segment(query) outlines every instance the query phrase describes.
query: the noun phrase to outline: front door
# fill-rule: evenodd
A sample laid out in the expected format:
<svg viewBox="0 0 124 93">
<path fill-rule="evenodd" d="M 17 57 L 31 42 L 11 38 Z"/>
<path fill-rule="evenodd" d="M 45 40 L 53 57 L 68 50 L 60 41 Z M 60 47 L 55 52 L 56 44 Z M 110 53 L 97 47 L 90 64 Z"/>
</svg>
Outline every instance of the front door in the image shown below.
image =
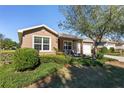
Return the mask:
<svg viewBox="0 0 124 93">
<path fill-rule="evenodd" d="M 72 50 L 72 46 L 73 42 L 71 41 L 64 41 L 64 51 L 68 51 Z"/>
</svg>

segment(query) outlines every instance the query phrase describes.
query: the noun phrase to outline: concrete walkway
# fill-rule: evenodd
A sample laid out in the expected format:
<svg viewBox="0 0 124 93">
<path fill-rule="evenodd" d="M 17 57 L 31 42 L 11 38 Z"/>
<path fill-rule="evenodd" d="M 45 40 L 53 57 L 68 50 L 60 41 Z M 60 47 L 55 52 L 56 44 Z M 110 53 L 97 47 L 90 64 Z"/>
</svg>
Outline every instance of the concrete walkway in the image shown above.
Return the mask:
<svg viewBox="0 0 124 93">
<path fill-rule="evenodd" d="M 104 55 L 104 57 L 115 59 L 119 61 L 124 62 L 124 57 L 120 56 L 116 56 L 108 55 Z"/>
</svg>

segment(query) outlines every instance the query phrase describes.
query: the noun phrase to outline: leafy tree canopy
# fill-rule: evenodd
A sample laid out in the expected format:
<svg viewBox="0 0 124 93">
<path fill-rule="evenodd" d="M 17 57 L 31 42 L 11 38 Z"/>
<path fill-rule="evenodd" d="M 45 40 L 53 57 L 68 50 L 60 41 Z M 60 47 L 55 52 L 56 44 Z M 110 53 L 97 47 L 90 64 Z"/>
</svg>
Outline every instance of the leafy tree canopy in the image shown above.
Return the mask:
<svg viewBox="0 0 124 93">
<path fill-rule="evenodd" d="M 111 38 L 116 36 L 117 37 L 122 36 L 122 34 L 124 34 L 123 28 L 124 30 L 124 6 L 60 6 L 60 10 L 64 16 L 65 20 L 60 23 L 59 26 L 63 28 L 63 29 L 70 30 L 74 31 L 81 35 L 84 35 L 92 39 L 93 41 L 100 42 L 102 38 L 108 36 L 106 37 L 111 37 Z"/>
<path fill-rule="evenodd" d="M 79 6 L 60 6 L 60 10 L 63 15 L 65 19 L 61 22 L 60 22 L 59 26 L 67 30 L 71 30 L 83 36 L 84 36 L 88 37 L 94 41 L 93 55 L 95 59 L 95 57 L 97 49 L 97 47 L 103 38 L 103 37 L 114 38 L 120 38 L 124 36 L 124 6 L 90 6 L 92 5 L 85 6 L 87 5 L 83 6 L 77 5 Z"/>
</svg>

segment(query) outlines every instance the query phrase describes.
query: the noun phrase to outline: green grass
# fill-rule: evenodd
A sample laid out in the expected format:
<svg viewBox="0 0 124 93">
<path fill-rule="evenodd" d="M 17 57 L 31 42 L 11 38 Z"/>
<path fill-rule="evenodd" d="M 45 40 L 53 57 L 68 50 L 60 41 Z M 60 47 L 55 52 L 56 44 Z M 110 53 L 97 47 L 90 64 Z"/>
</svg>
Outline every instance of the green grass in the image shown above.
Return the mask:
<svg viewBox="0 0 124 93">
<path fill-rule="evenodd" d="M 41 56 L 41 62 L 40 66 L 35 69 L 31 71 L 17 72 L 14 70 L 14 65 L 12 64 L 0 66 L 0 87 L 2 88 L 6 87 L 4 88 L 12 88 L 25 87 L 39 80 L 44 77 L 46 77 L 46 76 L 55 72 L 56 72 L 56 69 L 60 69 L 65 63 L 71 63 L 66 61 L 70 61 L 70 59 L 70 57 L 66 57 L 63 55 L 59 55 L 55 56 L 55 55 L 50 56 L 46 55 L 47 56 Z M 91 64 L 92 65 L 94 66 L 94 63 L 91 62 L 93 62 L 91 58 L 85 58 L 87 59 L 79 58 L 73 58 L 75 59 L 71 60 L 72 61 L 77 64 L 85 65 L 89 65 L 89 68 Z M 113 59 L 104 58 L 97 61 L 100 61 L 95 64 L 96 65 L 100 64 L 98 63 L 100 62 L 104 63 L 105 62 L 109 60 L 109 61 Z M 87 72 L 85 73 L 79 73 L 83 75 L 87 74 L 88 76 Z M 91 78 L 86 82 L 90 82 L 90 79 L 93 79 Z M 74 72 L 76 73 L 72 73 L 75 74 L 79 72 Z M 99 67 L 103 69 L 105 68 L 101 67 Z M 81 83 L 79 82 L 78 82 L 79 84 Z M 76 75 L 79 76 L 81 75 Z M 94 68 L 96 68 L 95 66 Z M 56 83 L 55 81 L 54 83 Z M 55 87 L 54 85 L 53 87 Z M 44 58 L 46 59 L 43 59 Z M 42 62 L 43 61 L 45 62 Z M 90 74 L 89 75 L 90 77 Z"/>
<path fill-rule="evenodd" d="M 45 63 L 41 65 L 37 68 L 35 70 L 22 72 L 16 72 L 14 69 L 12 64 L 8 65 L 1 66 L 0 69 L 0 87 L 2 88 L 6 87 L 4 88 L 12 88 L 21 87 L 25 87 L 38 80 L 54 72 L 55 72 L 55 70 L 61 67 L 62 67 L 62 65 L 55 63 L 49 63 L 45 64 Z"/>
<path fill-rule="evenodd" d="M 71 57 L 70 56 L 58 55 L 43 55 L 40 57 L 41 63 L 45 63 L 54 62 L 60 64 L 64 64 L 69 63 L 70 60 L 71 62 Z"/>
<path fill-rule="evenodd" d="M 12 53 L 16 51 L 14 50 L 1 50 L 0 52 L 3 53 L 10 53 L 8 52 Z"/>
<path fill-rule="evenodd" d="M 102 63 L 104 63 L 110 61 L 116 61 L 116 59 L 114 59 L 103 57 L 105 58 L 99 59 L 96 60 Z"/>
<path fill-rule="evenodd" d="M 75 65 L 78 64 L 89 66 L 98 66 L 96 65 L 103 66 L 101 65 L 105 64 L 105 62 L 111 61 L 115 61 L 115 59 L 107 58 L 103 57 L 102 59 L 97 59 L 96 61 L 92 61 L 94 60 L 90 57 L 86 57 L 84 58 L 78 57 L 80 58 L 72 58 L 71 62 L 70 63 Z"/>
</svg>

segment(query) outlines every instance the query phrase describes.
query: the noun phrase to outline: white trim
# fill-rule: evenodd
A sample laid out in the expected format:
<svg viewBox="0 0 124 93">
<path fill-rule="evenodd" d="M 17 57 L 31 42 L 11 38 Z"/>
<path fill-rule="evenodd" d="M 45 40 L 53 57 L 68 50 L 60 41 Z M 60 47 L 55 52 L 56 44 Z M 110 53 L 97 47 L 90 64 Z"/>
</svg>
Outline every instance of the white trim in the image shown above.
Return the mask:
<svg viewBox="0 0 124 93">
<path fill-rule="evenodd" d="M 35 28 L 44 27 L 48 29 L 54 33 L 58 35 L 58 32 L 57 32 L 51 28 L 43 24 L 42 25 L 34 26 L 28 28 L 20 29 L 17 31 L 22 33 L 28 30 L 35 29 Z"/>
<path fill-rule="evenodd" d="M 42 52 L 52 52 L 51 49 L 51 43 L 52 39 L 51 41 L 51 36 L 47 36 L 37 35 L 32 35 L 32 48 L 34 48 L 34 37 L 45 37 L 49 38 L 50 42 L 49 40 L 49 50 L 43 50 L 43 43 L 42 45 L 42 50 L 39 51 Z M 43 42 L 43 38 L 42 41 Z"/>
</svg>

